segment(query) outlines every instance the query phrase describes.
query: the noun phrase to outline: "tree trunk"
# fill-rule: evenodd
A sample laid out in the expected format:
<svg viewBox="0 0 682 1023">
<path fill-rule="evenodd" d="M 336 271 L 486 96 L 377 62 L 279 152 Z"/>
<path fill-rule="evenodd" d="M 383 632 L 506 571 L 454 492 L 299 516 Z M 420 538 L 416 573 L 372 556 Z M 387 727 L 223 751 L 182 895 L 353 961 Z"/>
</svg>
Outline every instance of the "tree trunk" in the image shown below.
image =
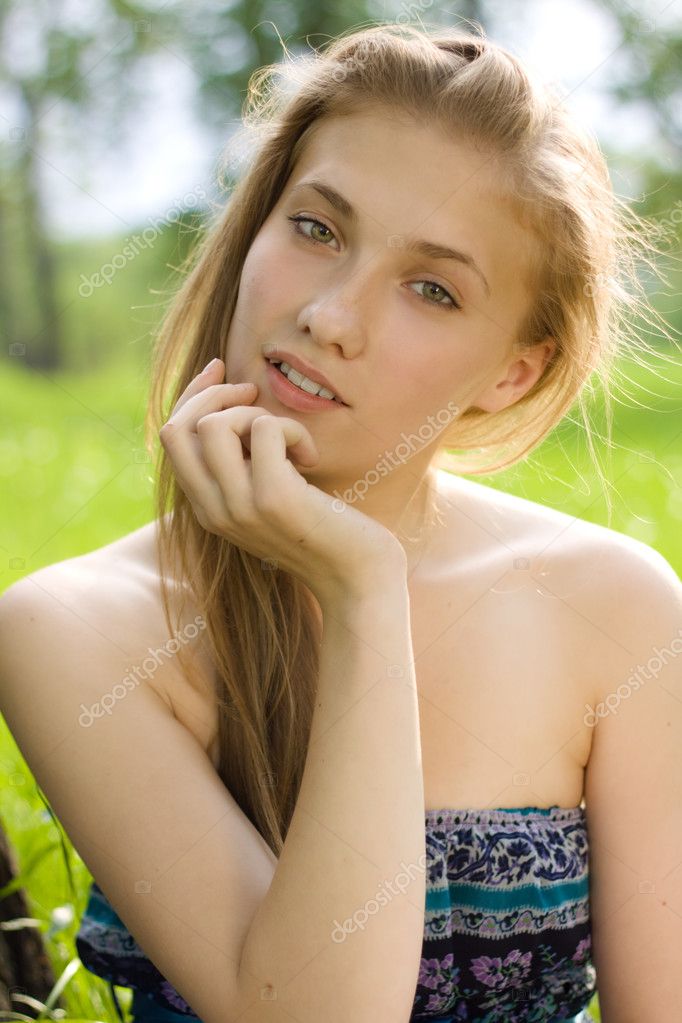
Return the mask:
<svg viewBox="0 0 682 1023">
<path fill-rule="evenodd" d="M 41 139 L 38 127 L 40 104 L 31 94 L 30 90 L 22 88 L 23 97 L 28 113 L 26 124 L 26 142 L 21 157 L 21 171 L 20 176 L 23 186 L 21 201 L 24 223 L 29 266 L 33 279 L 33 295 L 39 315 L 40 332 L 26 347 L 25 362 L 27 366 L 50 372 L 60 368 L 63 363 L 61 315 L 57 305 L 57 275 L 56 262 L 48 232 L 43 206 L 37 163 Z"/>
</svg>

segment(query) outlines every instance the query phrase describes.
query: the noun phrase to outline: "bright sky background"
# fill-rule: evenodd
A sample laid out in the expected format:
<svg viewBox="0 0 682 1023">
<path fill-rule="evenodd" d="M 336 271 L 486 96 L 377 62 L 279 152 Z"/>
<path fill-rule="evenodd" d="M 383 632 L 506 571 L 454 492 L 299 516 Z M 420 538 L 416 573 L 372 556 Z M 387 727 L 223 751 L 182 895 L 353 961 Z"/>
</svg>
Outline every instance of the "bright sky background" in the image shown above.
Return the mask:
<svg viewBox="0 0 682 1023">
<path fill-rule="evenodd" d="M 111 159 L 90 155 L 85 146 L 66 145 L 58 105 L 45 117 L 46 139 L 40 147 L 40 167 L 51 232 L 62 237 L 106 234 L 137 229 L 185 204 L 185 196 L 198 187 L 215 199 L 214 172 L 221 148 L 193 119 L 190 102 L 193 91 L 193 73 L 187 64 L 168 52 L 151 60 L 145 82 L 149 91 L 136 115 L 128 142 L 110 153 Z M 587 0 L 530 0 L 513 8 L 500 0 L 490 10 L 499 12 L 488 29 L 489 35 L 528 62 L 541 78 L 558 81 L 570 93 L 565 102 L 598 137 L 602 148 L 630 149 L 641 153 L 655 145 L 657 137 L 651 116 L 643 109 L 618 107 L 605 97 L 604 84 L 623 70 L 627 56 L 610 18 Z M 421 13 L 426 22 L 437 7 L 426 0 L 407 0 L 401 5 L 384 1 L 376 3 L 374 18 L 389 19 L 401 11 Z M 639 182 L 624 179 L 611 167 L 617 192 L 635 196 Z M 642 12 L 665 8 L 667 0 L 633 0 L 633 7 Z"/>
</svg>

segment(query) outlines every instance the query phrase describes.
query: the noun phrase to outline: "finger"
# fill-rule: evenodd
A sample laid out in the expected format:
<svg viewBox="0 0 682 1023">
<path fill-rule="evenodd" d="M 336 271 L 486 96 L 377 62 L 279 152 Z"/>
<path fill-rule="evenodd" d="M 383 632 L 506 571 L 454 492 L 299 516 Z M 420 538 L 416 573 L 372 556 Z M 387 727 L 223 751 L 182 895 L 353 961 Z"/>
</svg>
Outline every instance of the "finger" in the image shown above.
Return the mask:
<svg viewBox="0 0 682 1023">
<path fill-rule="evenodd" d="M 225 368 L 225 364 L 219 359 L 212 364 L 211 363 L 193 378 L 181 394 L 172 411 L 171 416 L 175 414 L 185 403 L 187 399 L 208 386 L 222 381 Z"/>
<path fill-rule="evenodd" d="M 262 408 L 242 405 L 202 416 L 197 422 L 196 429 L 204 462 L 219 487 L 225 508 L 237 517 L 247 516 L 253 509 L 252 484 L 252 465 L 245 460 L 243 447 L 249 447 L 249 438 L 253 421 L 258 417 L 271 415 Z M 193 436 L 184 431 L 186 436 Z"/>
<path fill-rule="evenodd" d="M 304 426 L 289 417 L 280 417 L 259 406 L 248 406 L 260 415 L 270 416 L 281 423 L 288 423 L 300 427 L 300 431 L 288 432 L 286 436 L 287 456 L 297 463 L 311 467 L 319 462 L 319 454 L 310 434 Z M 242 437 L 242 443 L 251 453 L 251 436 L 249 430 Z M 255 420 L 255 415 L 251 420 L 251 425 Z"/>
<path fill-rule="evenodd" d="M 319 460 L 319 454 L 310 434 L 300 423 L 288 417 L 280 417 L 259 406 L 246 406 L 253 414 L 246 420 L 248 428 L 240 431 L 242 444 L 251 453 L 251 437 L 250 432 L 252 424 L 258 416 L 269 416 L 281 423 L 287 423 L 294 428 L 293 432 L 289 431 L 286 435 L 287 439 L 286 444 L 291 460 L 303 465 L 314 466 Z M 223 418 L 224 413 L 220 413 L 220 418 Z M 228 416 L 228 422 L 232 421 Z M 232 410 L 224 410 L 228 412 Z"/>
<path fill-rule="evenodd" d="M 217 384 L 201 388 L 193 395 L 187 397 L 182 406 L 178 405 L 171 416 L 166 422 L 162 429 L 166 436 L 172 436 L 187 426 L 191 429 L 196 430 L 196 423 L 203 415 L 255 400 L 257 392 L 257 385 L 249 383 Z"/>
<path fill-rule="evenodd" d="M 195 510 L 199 507 L 215 515 L 217 510 L 222 508 L 222 490 L 206 464 L 200 440 L 195 433 L 185 431 L 174 439 L 169 455 L 177 482 Z"/>
<path fill-rule="evenodd" d="M 215 439 L 215 422 L 209 422 L 217 413 L 201 416 L 194 422 L 195 415 L 187 411 L 164 424 L 160 434 L 163 445 L 172 461 L 175 473 L 184 492 L 189 499 L 201 505 L 216 524 L 224 517 L 223 487 L 215 480 L 214 467 L 218 464 L 225 470 L 225 461 L 229 456 L 230 464 L 229 474 L 232 481 L 232 500 L 242 510 L 250 505 L 250 471 L 244 461 L 244 453 L 241 446 L 240 434 L 248 435 L 251 420 L 257 415 L 264 414 L 266 410 L 260 407 L 239 406 L 221 410 L 221 414 L 238 411 L 251 414 L 234 419 L 237 434 L 230 431 L 223 422 L 222 450 L 218 447 L 216 456 L 206 457 L 219 442 Z M 203 423 L 203 427 L 199 431 L 198 424 Z M 182 424 L 183 415 L 188 419 Z"/>
<path fill-rule="evenodd" d="M 319 460 L 314 443 L 305 427 L 298 421 L 290 418 L 268 415 L 255 417 L 251 427 L 251 468 L 253 499 L 257 507 L 265 509 L 277 507 L 277 502 L 281 502 L 287 491 L 291 492 L 292 480 L 298 485 L 308 485 L 287 457 L 287 452 L 298 452 L 299 456 L 296 460 L 302 464 L 313 465 Z"/>
</svg>

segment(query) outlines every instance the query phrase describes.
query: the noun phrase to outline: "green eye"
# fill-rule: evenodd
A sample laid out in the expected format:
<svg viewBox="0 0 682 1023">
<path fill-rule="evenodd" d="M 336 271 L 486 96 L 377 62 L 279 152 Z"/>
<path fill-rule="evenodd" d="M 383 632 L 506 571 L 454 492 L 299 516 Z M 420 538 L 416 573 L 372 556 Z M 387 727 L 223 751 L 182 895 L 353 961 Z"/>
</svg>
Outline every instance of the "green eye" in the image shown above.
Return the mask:
<svg viewBox="0 0 682 1023">
<path fill-rule="evenodd" d="M 461 306 L 441 285 L 434 281 L 425 281 L 411 282 L 420 285 L 426 285 L 439 290 L 450 302 L 436 301 L 432 301 L 428 298 L 424 298 L 424 301 L 434 306 L 441 306 L 447 309 L 461 309 Z"/>
<path fill-rule="evenodd" d="M 287 219 L 294 224 L 294 229 L 297 234 L 302 235 L 312 241 L 320 244 L 324 244 L 324 240 L 318 239 L 307 233 L 297 226 L 300 223 L 309 223 L 313 225 L 313 231 L 316 226 L 321 228 L 329 233 L 328 237 L 335 237 L 328 227 L 318 220 L 302 216 L 291 216 Z"/>
</svg>

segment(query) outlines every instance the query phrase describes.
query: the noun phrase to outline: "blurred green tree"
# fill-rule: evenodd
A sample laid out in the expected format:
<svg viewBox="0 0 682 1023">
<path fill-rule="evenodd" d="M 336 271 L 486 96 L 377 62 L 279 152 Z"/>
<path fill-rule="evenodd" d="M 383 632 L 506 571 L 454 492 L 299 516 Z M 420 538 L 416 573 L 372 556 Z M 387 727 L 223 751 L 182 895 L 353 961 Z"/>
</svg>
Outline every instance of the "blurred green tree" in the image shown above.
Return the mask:
<svg viewBox="0 0 682 1023">
<path fill-rule="evenodd" d="M 0 144 L 0 250 L 4 271 L 0 278 L 0 309 L 3 337 L 3 354 L 23 354 L 26 366 L 49 370 L 59 369 L 64 360 L 64 344 L 57 298 L 57 258 L 47 229 L 46 202 L 41 185 L 40 171 L 48 146 L 46 118 L 54 106 L 68 105 L 76 117 L 65 121 L 65 132 L 75 125 L 77 135 L 68 142 L 77 148 L 115 140 L 140 88 L 131 70 L 145 55 L 160 45 L 158 36 L 152 33 L 147 7 L 117 0 L 100 0 L 80 9 L 77 18 L 65 0 L 46 5 L 38 0 L 2 0 L 0 7 L 0 87 L 13 106 L 13 117 L 4 116 L 7 126 Z M 154 22 L 167 30 L 174 15 L 157 11 Z"/>
</svg>

